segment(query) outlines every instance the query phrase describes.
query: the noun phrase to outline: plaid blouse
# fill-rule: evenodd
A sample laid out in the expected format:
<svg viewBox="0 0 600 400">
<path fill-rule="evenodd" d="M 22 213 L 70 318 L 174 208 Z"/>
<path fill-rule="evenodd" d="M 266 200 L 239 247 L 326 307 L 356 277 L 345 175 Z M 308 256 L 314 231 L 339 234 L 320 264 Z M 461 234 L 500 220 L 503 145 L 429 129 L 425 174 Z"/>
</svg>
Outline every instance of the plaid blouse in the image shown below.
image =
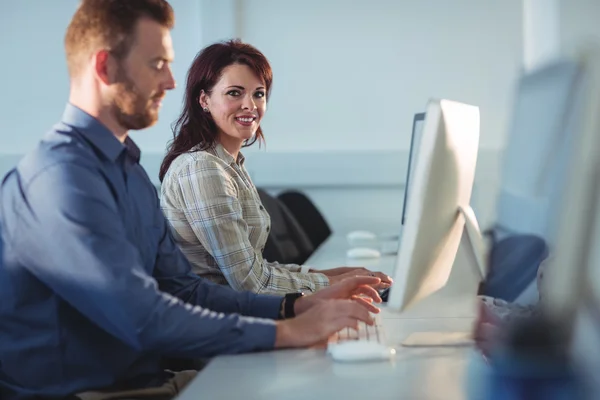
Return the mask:
<svg viewBox="0 0 600 400">
<path fill-rule="evenodd" d="M 192 265 L 194 272 L 203 277 L 220 284 L 228 284 L 236 290 L 247 290 L 258 293 L 279 294 L 303 290 L 314 291 L 329 285 L 328 279 L 324 274 L 303 272 L 308 268 L 293 264 L 281 264 L 264 260 L 262 254 L 270 229 L 270 216 L 261 203 L 258 193 L 245 168 L 243 154 L 239 154 L 237 161 L 218 143 L 207 151 L 197 151 L 181 155 L 174 160 L 164 178 L 161 188 L 161 207 L 179 246 Z"/>
</svg>

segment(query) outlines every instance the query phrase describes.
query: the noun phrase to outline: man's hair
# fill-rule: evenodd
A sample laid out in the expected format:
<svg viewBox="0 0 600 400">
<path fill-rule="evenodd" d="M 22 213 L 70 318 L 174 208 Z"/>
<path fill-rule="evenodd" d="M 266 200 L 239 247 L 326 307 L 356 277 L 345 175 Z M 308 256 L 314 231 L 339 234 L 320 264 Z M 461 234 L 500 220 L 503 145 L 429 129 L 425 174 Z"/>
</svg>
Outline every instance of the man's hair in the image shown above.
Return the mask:
<svg viewBox="0 0 600 400">
<path fill-rule="evenodd" d="M 109 50 L 116 57 L 122 59 L 127 55 L 134 41 L 135 29 L 140 18 L 148 18 L 170 29 L 174 26 L 174 16 L 173 9 L 166 0 L 82 0 L 69 25 L 65 37 L 65 47 L 67 63 L 70 76 L 73 77 L 79 74 L 84 62 L 96 51 L 103 49 Z"/>
</svg>

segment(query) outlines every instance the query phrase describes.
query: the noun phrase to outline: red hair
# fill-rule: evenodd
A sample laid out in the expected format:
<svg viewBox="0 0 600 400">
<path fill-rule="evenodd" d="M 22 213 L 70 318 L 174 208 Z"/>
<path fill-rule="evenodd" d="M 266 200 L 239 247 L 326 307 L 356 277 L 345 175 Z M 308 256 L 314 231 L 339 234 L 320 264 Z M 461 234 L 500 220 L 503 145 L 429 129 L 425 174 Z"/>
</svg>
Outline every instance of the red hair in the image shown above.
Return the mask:
<svg viewBox="0 0 600 400">
<path fill-rule="evenodd" d="M 268 61 L 264 55 L 254 47 L 239 40 L 231 40 L 210 45 L 198 53 L 191 66 L 187 76 L 184 106 L 181 114 L 173 126 L 173 139 L 167 149 L 167 153 L 161 165 L 159 176 L 161 182 L 174 159 L 180 155 L 195 150 L 206 150 L 215 144 L 218 132 L 216 124 L 209 113 L 203 112 L 199 103 L 199 97 L 202 91 L 209 94 L 221 76 L 224 69 L 233 64 L 241 64 L 247 66 L 264 82 L 268 99 L 272 83 L 272 70 Z M 259 127 L 255 136 L 244 144 L 245 147 L 264 140 L 262 129 Z"/>
</svg>

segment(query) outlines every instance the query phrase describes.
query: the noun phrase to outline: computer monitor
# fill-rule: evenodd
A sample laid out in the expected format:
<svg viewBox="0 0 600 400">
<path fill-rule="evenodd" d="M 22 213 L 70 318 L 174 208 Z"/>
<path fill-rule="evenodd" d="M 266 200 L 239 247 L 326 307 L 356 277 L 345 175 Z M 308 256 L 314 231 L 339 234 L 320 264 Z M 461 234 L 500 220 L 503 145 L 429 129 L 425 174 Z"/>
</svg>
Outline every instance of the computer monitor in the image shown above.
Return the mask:
<svg viewBox="0 0 600 400">
<path fill-rule="evenodd" d="M 564 124 L 571 101 L 578 69 L 573 64 L 563 59 L 523 75 L 519 80 L 508 138 L 501 175 L 501 184 L 498 202 L 497 225 L 504 230 L 545 236 L 554 229 L 548 225 L 552 222 L 547 215 L 562 188 L 559 183 L 564 172 L 564 150 L 570 135 L 565 135 Z"/>
<path fill-rule="evenodd" d="M 405 185 L 403 206 L 401 224 L 405 226 L 407 203 L 408 195 L 410 190 L 416 157 L 415 151 L 419 146 L 420 140 L 422 136 L 422 130 L 425 117 L 425 113 L 416 113 L 413 118 L 412 130 L 408 162 Z"/>
<path fill-rule="evenodd" d="M 581 76 L 578 82 L 578 92 L 574 97 L 567 125 L 567 133 L 572 136 L 571 145 L 567 154 L 566 177 L 559 195 L 560 207 L 558 206 L 556 230 L 553 240 L 554 254 L 547 262 L 542 283 L 542 307 L 547 315 L 564 322 L 565 327 L 571 330 L 576 313 L 583 308 L 597 309 L 594 313 L 596 318 L 600 318 L 600 238 L 600 52 L 597 48 L 583 51 L 579 59 L 574 60 L 578 65 Z"/>
<path fill-rule="evenodd" d="M 518 81 L 506 145 L 500 170 L 500 182 L 496 210 L 496 219 L 492 229 L 488 274 L 482 287 L 481 294 L 511 302 L 515 301 L 522 304 L 536 303 L 538 299 L 536 280 L 539 264 L 551 253 L 557 214 L 560 210 L 560 192 L 564 190 L 565 173 L 572 136 L 566 129 L 567 120 L 572 108 L 579 75 L 577 64 L 568 60 L 558 60 L 522 74 Z"/>
<path fill-rule="evenodd" d="M 554 239 L 554 255 L 546 262 L 543 278 L 540 283 L 541 289 L 540 306 L 543 314 L 558 323 L 556 330 L 562 333 L 563 348 L 570 352 L 576 368 L 585 382 L 586 398 L 600 398 L 600 383 L 597 372 L 600 367 L 600 294 L 600 49 L 587 49 L 572 61 L 577 64 L 580 74 L 577 93 L 573 99 L 566 132 L 572 136 L 572 143 L 567 154 L 564 183 L 559 195 L 560 206 L 556 214 L 558 221 Z"/>
<path fill-rule="evenodd" d="M 475 173 L 479 141 L 480 118 L 478 107 L 448 100 L 431 100 L 426 108 L 424 124 L 420 142 L 415 149 L 415 163 L 411 186 L 406 205 L 407 218 L 400 241 L 394 277 L 395 284 L 390 290 L 388 308 L 403 312 L 418 301 L 427 297 L 445 286 L 450 275 L 465 229 L 469 238 L 473 236 L 475 251 L 470 249 L 473 255 L 471 275 L 475 276 L 476 283 L 471 284 L 474 298 L 483 269 L 483 254 L 479 254 L 481 239 L 477 222 L 470 206 L 470 202 Z"/>
</svg>

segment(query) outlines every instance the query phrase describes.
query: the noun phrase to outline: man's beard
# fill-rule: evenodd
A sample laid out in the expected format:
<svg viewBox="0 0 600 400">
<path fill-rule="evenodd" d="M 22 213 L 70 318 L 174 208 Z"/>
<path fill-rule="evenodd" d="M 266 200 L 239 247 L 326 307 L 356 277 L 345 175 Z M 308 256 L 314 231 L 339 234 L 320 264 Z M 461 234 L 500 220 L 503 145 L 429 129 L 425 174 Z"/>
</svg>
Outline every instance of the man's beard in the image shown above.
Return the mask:
<svg viewBox="0 0 600 400">
<path fill-rule="evenodd" d="M 150 99 L 140 94 L 135 84 L 128 76 L 124 69 L 120 67 L 117 76 L 116 93 L 112 106 L 112 113 L 119 125 L 128 130 L 138 130 L 146 128 L 154 124 L 158 119 L 158 109 L 152 109 Z"/>
</svg>

